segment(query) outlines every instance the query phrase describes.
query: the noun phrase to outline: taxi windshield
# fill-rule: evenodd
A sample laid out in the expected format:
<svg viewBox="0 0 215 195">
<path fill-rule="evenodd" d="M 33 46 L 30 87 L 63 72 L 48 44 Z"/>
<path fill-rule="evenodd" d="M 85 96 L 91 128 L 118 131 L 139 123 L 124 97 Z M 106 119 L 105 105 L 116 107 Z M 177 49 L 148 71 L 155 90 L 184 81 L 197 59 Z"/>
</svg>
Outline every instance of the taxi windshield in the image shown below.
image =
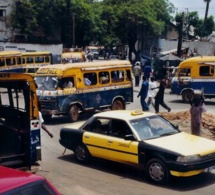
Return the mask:
<svg viewBox="0 0 215 195">
<path fill-rule="evenodd" d="M 51 90 L 56 90 L 58 85 L 58 78 L 53 76 L 44 76 L 40 77 L 36 77 L 34 78 L 35 82 L 37 85 L 37 89 L 40 90 L 48 90 L 53 91 Z"/>
<path fill-rule="evenodd" d="M 157 116 L 151 116 L 149 117 L 141 118 L 139 119 L 131 120 L 130 123 L 141 140 L 157 138 L 158 137 L 166 136 L 174 134 L 180 132 L 179 130 L 166 120 L 161 117 Z"/>
</svg>

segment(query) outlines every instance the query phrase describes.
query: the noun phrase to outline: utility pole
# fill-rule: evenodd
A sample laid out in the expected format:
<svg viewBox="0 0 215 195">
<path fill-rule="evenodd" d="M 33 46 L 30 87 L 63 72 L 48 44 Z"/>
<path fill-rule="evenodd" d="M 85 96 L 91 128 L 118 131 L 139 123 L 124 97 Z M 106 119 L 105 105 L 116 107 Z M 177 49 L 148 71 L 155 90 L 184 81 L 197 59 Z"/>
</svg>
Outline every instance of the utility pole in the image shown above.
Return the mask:
<svg viewBox="0 0 215 195">
<path fill-rule="evenodd" d="M 178 29 L 179 34 L 178 43 L 177 52 L 177 56 L 180 57 L 181 57 L 182 42 L 183 34 L 183 24 L 184 16 L 184 12 L 182 12 L 179 23 L 179 31 Z"/>
<path fill-rule="evenodd" d="M 75 13 L 73 13 L 73 48 L 75 48 Z"/>
</svg>

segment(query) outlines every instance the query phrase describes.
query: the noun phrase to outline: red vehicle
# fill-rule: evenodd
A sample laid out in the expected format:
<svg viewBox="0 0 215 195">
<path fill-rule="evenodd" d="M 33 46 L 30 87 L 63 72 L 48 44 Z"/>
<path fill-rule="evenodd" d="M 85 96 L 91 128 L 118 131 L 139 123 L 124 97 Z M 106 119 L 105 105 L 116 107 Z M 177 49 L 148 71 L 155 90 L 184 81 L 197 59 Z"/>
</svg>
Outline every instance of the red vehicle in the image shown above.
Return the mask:
<svg viewBox="0 0 215 195">
<path fill-rule="evenodd" d="M 58 195 L 60 194 L 54 186 L 47 180 L 44 177 L 27 172 L 22 171 L 5 167 L 1 166 L 0 167 L 0 194 L 3 195 L 15 195 L 13 194 L 20 195 L 24 195 L 22 194 L 31 195 L 40 195 L 38 194 L 47 195 Z"/>
</svg>

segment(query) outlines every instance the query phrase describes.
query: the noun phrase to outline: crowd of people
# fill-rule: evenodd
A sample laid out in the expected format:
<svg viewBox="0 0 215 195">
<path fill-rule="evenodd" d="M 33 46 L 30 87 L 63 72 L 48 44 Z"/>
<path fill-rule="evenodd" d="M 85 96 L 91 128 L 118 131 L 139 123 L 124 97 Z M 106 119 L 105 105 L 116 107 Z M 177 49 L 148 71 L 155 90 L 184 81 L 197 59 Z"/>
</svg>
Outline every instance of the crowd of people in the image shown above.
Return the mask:
<svg viewBox="0 0 215 195">
<path fill-rule="evenodd" d="M 140 96 L 140 101 L 142 108 L 143 111 L 149 111 L 149 105 L 150 107 L 151 103 L 154 108 L 156 113 L 159 113 L 159 105 L 160 105 L 166 109 L 169 113 L 171 110 L 171 109 L 164 101 L 164 93 L 166 86 L 166 77 L 160 80 L 160 83 L 158 87 L 153 76 L 151 76 L 151 72 L 152 72 L 150 65 L 145 65 L 143 69 L 140 67 L 140 62 L 136 62 L 135 66 L 134 67 L 133 72 L 135 80 L 135 86 L 139 86 L 139 82 L 142 74 L 142 81 L 141 88 L 139 92 L 137 97 L 139 98 Z M 148 96 L 148 100 L 147 98 Z"/>
<path fill-rule="evenodd" d="M 138 86 L 142 75 L 142 82 L 140 90 L 137 96 L 139 98 L 140 96 L 140 102 L 143 111 L 149 111 L 149 106 L 151 105 L 155 108 L 155 113 L 159 113 L 159 107 L 160 105 L 164 108 L 169 112 L 171 111 L 171 108 L 165 103 L 164 99 L 164 95 L 165 89 L 167 86 L 167 78 L 164 76 L 159 82 L 155 81 L 154 77 L 150 75 L 151 71 L 151 70 L 149 65 L 144 67 L 143 70 L 140 66 L 140 62 L 136 62 L 136 63 L 133 69 L 133 72 L 135 80 L 135 86 Z M 194 89 L 192 98 L 190 101 L 190 105 L 191 105 L 190 109 L 191 121 L 191 134 L 199 136 L 201 135 L 201 128 L 200 130 L 202 119 L 202 113 L 207 111 L 205 110 L 207 110 L 204 103 L 204 98 L 203 91 L 199 92 L 201 93 L 196 93 Z"/>
</svg>

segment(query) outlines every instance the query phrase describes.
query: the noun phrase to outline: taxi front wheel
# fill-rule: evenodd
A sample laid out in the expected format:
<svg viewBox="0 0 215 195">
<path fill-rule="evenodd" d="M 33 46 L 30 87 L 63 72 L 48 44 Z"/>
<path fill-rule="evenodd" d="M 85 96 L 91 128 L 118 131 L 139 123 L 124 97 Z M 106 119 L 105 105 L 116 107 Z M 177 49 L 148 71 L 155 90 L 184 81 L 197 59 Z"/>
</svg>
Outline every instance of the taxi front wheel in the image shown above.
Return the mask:
<svg viewBox="0 0 215 195">
<path fill-rule="evenodd" d="M 86 146 L 82 144 L 78 144 L 75 148 L 74 153 L 77 160 L 78 161 L 82 163 L 88 163 L 90 160 L 90 153 L 89 153 L 87 148 Z"/>
<path fill-rule="evenodd" d="M 164 184 L 168 183 L 170 175 L 169 171 L 166 166 L 164 162 L 159 159 L 155 158 L 154 158 L 150 160 L 149 160 L 147 164 L 146 169 L 147 178 L 152 182 L 158 184 Z"/>
</svg>

